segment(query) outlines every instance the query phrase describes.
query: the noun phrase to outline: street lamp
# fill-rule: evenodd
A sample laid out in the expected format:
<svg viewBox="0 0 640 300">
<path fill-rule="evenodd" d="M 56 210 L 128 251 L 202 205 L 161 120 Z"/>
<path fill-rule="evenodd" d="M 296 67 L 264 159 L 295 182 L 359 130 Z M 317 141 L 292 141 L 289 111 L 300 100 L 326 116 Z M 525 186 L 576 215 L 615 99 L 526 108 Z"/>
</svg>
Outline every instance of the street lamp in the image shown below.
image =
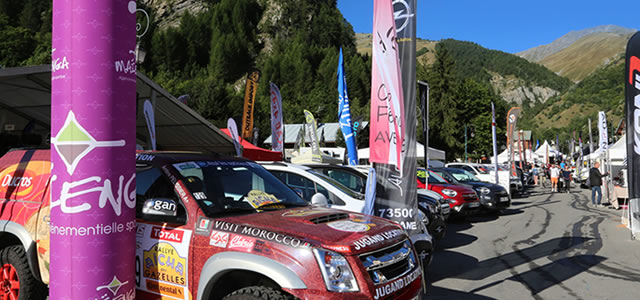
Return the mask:
<svg viewBox="0 0 640 300">
<path fill-rule="evenodd" d="M 464 161 L 467 162 L 468 162 L 468 158 L 467 145 L 468 144 L 467 137 L 467 128 L 470 127 L 471 134 L 470 132 L 471 138 L 475 137 L 474 136 L 474 131 L 472 126 L 468 126 L 466 123 L 464 126 Z"/>
</svg>

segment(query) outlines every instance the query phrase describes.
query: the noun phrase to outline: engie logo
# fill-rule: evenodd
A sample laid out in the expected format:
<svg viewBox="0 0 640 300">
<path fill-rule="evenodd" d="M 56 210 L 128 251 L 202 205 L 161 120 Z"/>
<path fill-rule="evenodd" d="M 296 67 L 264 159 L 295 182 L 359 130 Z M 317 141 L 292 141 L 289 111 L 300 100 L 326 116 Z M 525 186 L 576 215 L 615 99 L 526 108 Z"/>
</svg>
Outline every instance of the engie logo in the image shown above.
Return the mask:
<svg viewBox="0 0 640 300">
<path fill-rule="evenodd" d="M 150 237 L 153 239 L 165 240 L 168 241 L 180 243 L 182 242 L 184 232 L 180 230 L 171 230 L 165 229 L 158 227 L 152 227 Z"/>
<path fill-rule="evenodd" d="M 640 93 L 634 97 L 633 121 L 634 141 L 634 152 L 638 155 L 640 155 Z M 630 58 L 629 79 L 629 83 L 634 86 L 637 91 L 640 92 L 640 58 L 633 56 Z"/>
</svg>

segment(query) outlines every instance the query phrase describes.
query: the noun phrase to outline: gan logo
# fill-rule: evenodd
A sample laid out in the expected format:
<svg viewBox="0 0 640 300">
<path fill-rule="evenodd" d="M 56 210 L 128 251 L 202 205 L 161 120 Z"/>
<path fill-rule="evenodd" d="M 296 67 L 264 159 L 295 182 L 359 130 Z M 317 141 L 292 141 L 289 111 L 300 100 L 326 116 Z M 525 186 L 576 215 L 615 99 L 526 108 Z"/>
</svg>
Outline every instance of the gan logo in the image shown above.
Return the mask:
<svg viewBox="0 0 640 300">
<path fill-rule="evenodd" d="M 121 147 L 125 145 L 125 140 L 107 141 L 98 141 L 80 125 L 75 116 L 73 111 L 69 111 L 64 124 L 56 136 L 51 138 L 51 142 L 67 168 L 67 172 L 71 175 L 73 174 L 80 161 L 94 149 L 100 147 Z"/>
<path fill-rule="evenodd" d="M 634 146 L 633 150 L 636 154 L 640 156 L 640 94 L 637 94 L 634 99 L 634 106 L 632 120 L 633 118 Z M 640 58 L 633 56 L 630 59 L 629 82 L 639 93 L 640 91 Z"/>
</svg>

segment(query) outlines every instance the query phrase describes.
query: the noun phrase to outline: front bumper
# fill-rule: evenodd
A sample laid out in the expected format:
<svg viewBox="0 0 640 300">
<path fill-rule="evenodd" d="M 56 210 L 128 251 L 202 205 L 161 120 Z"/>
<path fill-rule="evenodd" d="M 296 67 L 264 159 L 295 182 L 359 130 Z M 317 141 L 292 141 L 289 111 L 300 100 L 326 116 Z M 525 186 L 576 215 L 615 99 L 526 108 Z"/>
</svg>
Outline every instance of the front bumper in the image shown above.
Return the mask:
<svg viewBox="0 0 640 300">
<path fill-rule="evenodd" d="M 486 210 L 499 210 L 508 208 L 511 204 L 511 199 L 508 193 L 504 192 L 505 193 L 495 194 L 481 195 L 480 200 L 482 208 Z"/>
<path fill-rule="evenodd" d="M 481 205 L 479 201 L 476 201 L 472 202 L 465 202 L 459 205 L 453 206 L 452 209 L 452 214 L 458 215 L 461 216 L 468 216 L 477 214 L 480 210 L 481 209 Z"/>
</svg>

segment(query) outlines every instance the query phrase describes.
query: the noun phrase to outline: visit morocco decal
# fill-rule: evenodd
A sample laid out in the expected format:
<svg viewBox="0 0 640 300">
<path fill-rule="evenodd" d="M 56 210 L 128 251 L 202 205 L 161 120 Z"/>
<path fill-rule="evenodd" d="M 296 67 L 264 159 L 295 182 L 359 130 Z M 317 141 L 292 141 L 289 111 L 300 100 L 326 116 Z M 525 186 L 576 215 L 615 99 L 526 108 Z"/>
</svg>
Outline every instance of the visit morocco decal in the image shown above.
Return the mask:
<svg viewBox="0 0 640 300">
<path fill-rule="evenodd" d="M 142 223 L 138 223 L 138 227 L 137 232 L 139 245 L 136 250 L 136 283 L 138 289 L 163 296 L 163 299 L 192 299 L 188 289 L 188 248 L 191 237 L 192 231 L 174 228 L 157 226 Z"/>
</svg>

